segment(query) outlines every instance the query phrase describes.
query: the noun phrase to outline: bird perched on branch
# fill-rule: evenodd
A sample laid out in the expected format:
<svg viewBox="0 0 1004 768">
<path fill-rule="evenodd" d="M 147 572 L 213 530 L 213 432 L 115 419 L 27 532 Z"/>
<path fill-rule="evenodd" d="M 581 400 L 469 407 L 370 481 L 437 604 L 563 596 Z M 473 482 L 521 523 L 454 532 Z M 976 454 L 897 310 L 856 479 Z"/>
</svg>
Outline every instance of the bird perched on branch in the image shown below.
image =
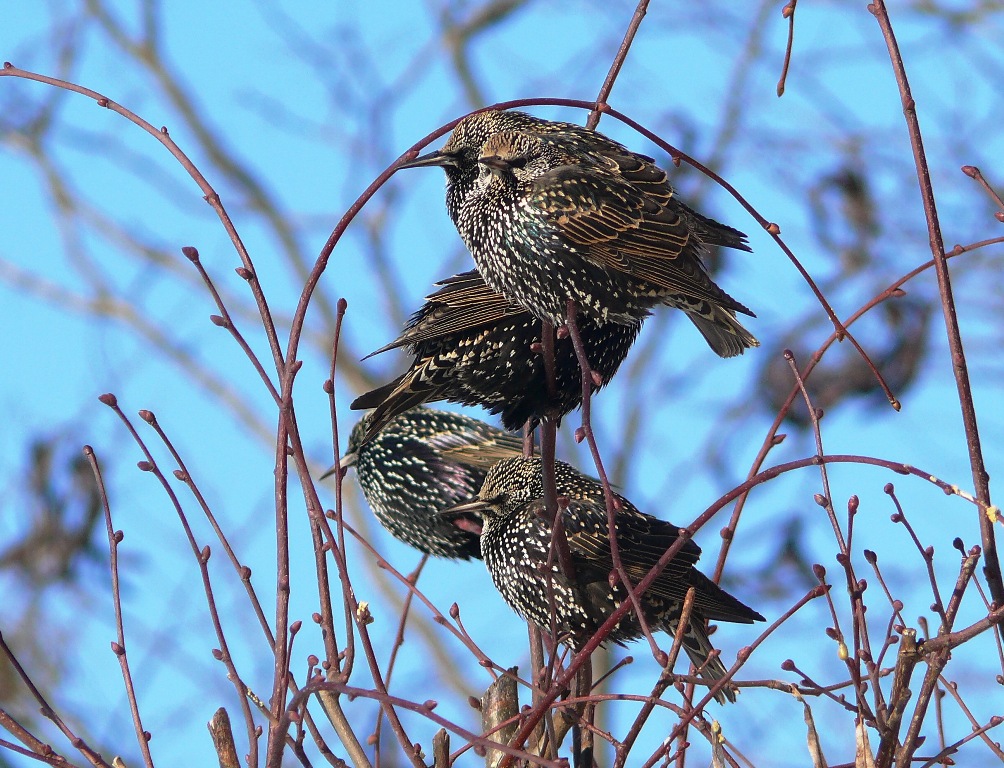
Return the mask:
<svg viewBox="0 0 1004 768">
<path fill-rule="evenodd" d="M 486 407 L 491 413 L 500 413 L 504 427 L 517 431 L 528 419 L 534 424 L 545 418 L 557 419 L 582 404 L 582 373 L 570 338 L 558 338 L 555 343 L 555 388 L 550 394 L 539 347 L 541 340 L 541 323 L 531 314 L 488 287 L 475 269 L 440 282 L 441 289 L 429 296 L 398 339 L 373 354 L 403 346 L 415 356 L 409 369 L 390 383 L 359 396 L 350 406 L 354 409 L 374 408 L 364 440 L 376 434 L 390 418 L 416 405 L 443 400 Z M 641 328 L 640 319 L 627 324 L 600 324 L 586 316 L 578 325 L 590 367 L 595 376 L 589 385 L 594 393 L 616 373 Z"/>
<path fill-rule="evenodd" d="M 487 284 L 533 314 L 558 326 L 565 324 L 567 300 L 574 300 L 583 315 L 602 323 L 630 324 L 646 316 L 649 309 L 662 303 L 683 310 L 716 353 L 724 357 L 737 355 L 759 343 L 736 319 L 735 313 L 754 314 L 712 282 L 702 260 L 710 245 L 750 251 L 743 233 L 697 213 L 677 199 L 664 171 L 651 158 L 633 152 L 597 132 L 573 124 L 547 121 L 518 112 L 491 110 L 465 117 L 456 127 L 443 149 L 416 158 L 400 167 L 442 166 L 447 174 L 447 209 Z"/>
<path fill-rule="evenodd" d="M 552 553 L 552 526 L 545 521 L 541 459 L 518 456 L 502 459 L 489 470 L 475 502 L 459 505 L 445 515 L 478 512 L 482 517 L 481 552 L 494 584 L 508 604 L 522 617 L 545 630 L 551 631 L 578 651 L 623 601 L 631 599 L 615 574 L 603 485 L 562 462 L 556 462 L 556 488 L 559 499 L 568 503 L 559 507 L 573 572 L 569 575 Z M 683 636 L 683 647 L 702 676 L 712 683 L 725 675 L 726 669 L 717 656 L 709 657 L 713 648 L 705 628 L 705 620 L 750 623 L 765 619 L 694 568 L 702 550 L 689 538 L 655 580 L 638 598 L 647 624 L 652 629 L 675 633 L 688 590 L 693 586 L 695 595 L 689 624 Z M 622 566 L 632 585 L 639 583 L 680 535 L 678 527 L 641 512 L 625 499 L 615 495 L 621 507 L 616 514 L 616 537 Z M 633 608 L 611 631 L 607 639 L 619 642 L 636 639 L 644 634 Z M 719 702 L 736 700 L 734 691 L 726 687 L 715 696 Z"/>
<path fill-rule="evenodd" d="M 490 466 L 501 458 L 520 455 L 523 447 L 520 440 L 481 421 L 459 414 L 417 407 L 393 418 L 370 441 L 363 440 L 372 419 L 369 414 L 357 423 L 350 434 L 347 449 L 340 461 L 323 476 L 354 465 L 365 498 L 379 521 L 396 538 L 424 553 L 439 557 L 461 559 L 480 558 L 480 515 L 467 516 L 463 529 L 441 515 L 444 510 L 475 497 Z"/>
</svg>

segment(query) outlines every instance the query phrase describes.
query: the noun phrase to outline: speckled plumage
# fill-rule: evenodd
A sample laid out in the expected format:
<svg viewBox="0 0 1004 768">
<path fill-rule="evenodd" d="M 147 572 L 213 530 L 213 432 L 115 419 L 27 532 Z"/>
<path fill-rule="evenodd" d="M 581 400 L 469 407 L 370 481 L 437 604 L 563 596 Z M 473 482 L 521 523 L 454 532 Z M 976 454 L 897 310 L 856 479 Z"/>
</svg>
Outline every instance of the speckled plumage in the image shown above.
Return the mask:
<svg viewBox="0 0 1004 768">
<path fill-rule="evenodd" d="M 363 441 L 371 416 L 364 417 L 353 428 L 340 467 L 354 466 L 365 498 L 380 523 L 396 538 L 422 552 L 439 557 L 466 559 L 481 557 L 478 533 L 459 528 L 440 514 L 446 509 L 474 498 L 482 484 L 488 467 L 501 458 L 522 454 L 521 440 L 481 421 L 459 414 L 418 407 L 394 418 L 370 440 Z M 480 525 L 480 518 L 475 515 L 469 522 Z"/>
<path fill-rule="evenodd" d="M 483 558 L 494 583 L 508 604 L 522 617 L 547 630 L 555 621 L 557 630 L 573 648 L 580 648 L 627 596 L 622 587 L 611 588 L 609 579 L 613 566 L 603 485 L 562 462 L 556 462 L 556 488 L 558 496 L 570 500 L 562 519 L 574 570 L 574 583 L 569 581 L 554 559 L 549 573 L 547 567 L 552 532 L 550 526 L 541 518 L 543 493 L 540 458 L 505 457 L 489 470 L 474 506 L 483 516 L 481 543 Z M 712 646 L 705 629 L 705 619 L 744 623 L 763 620 L 762 616 L 717 586 L 694 568 L 702 550 L 689 539 L 647 591 L 639 596 L 650 628 L 674 633 L 688 588 L 696 590 L 690 625 L 684 636 L 684 649 L 705 677 L 714 682 L 726 673 L 719 658 L 708 659 Z M 617 538 L 621 560 L 630 579 L 637 584 L 679 536 L 679 527 L 638 511 L 627 499 L 617 496 L 623 507 L 617 514 Z M 608 638 L 618 642 L 640 638 L 642 631 L 633 610 L 614 629 Z M 722 691 L 729 700 L 736 698 L 731 690 Z"/>
<path fill-rule="evenodd" d="M 560 325 L 564 322 L 567 298 L 575 299 L 582 313 L 600 322 L 629 323 L 645 316 L 650 308 L 663 303 L 684 310 L 716 353 L 727 358 L 759 343 L 736 319 L 735 313 L 754 314 L 713 283 L 701 260 L 710 244 L 748 250 L 745 234 L 694 212 L 676 198 L 665 173 L 648 157 L 633 152 L 599 133 L 572 124 L 546 121 L 519 112 L 487 111 L 467 117 L 459 123 L 443 148 L 402 166 L 441 165 L 447 173 L 447 208 L 487 284 L 539 317 Z"/>
<path fill-rule="evenodd" d="M 557 339 L 555 346 L 555 395 L 548 395 L 542 355 L 529 348 L 540 340 L 540 321 L 487 286 L 476 270 L 449 277 L 412 318 L 401 337 L 377 352 L 398 347 L 408 348 L 415 357 L 407 372 L 387 384 L 360 396 L 351 404 L 352 409 L 373 408 L 371 432 L 375 433 L 391 417 L 418 404 L 443 400 L 484 407 L 492 413 L 499 413 L 506 429 L 517 430 L 527 421 L 561 417 L 581 404 L 581 372 L 570 338 Z M 587 316 L 579 325 L 588 360 L 605 384 L 615 373 L 635 340 L 641 325 L 641 320 L 625 325 L 609 323 L 600 325 Z M 591 385 L 594 392 L 602 385 Z"/>
</svg>

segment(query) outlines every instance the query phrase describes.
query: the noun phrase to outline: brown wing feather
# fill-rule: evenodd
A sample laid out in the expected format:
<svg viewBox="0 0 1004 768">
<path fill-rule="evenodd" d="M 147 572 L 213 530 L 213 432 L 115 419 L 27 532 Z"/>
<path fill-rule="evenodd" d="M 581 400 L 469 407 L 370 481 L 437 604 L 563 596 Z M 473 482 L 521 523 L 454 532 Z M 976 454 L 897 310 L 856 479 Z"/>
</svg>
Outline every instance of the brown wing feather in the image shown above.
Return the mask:
<svg viewBox="0 0 1004 768">
<path fill-rule="evenodd" d="M 489 440 L 485 440 L 477 444 L 459 445 L 442 449 L 442 454 L 462 463 L 486 471 L 500 460 L 522 455 L 522 439 L 514 435 L 506 434 L 501 434 Z"/>
<path fill-rule="evenodd" d="M 750 311 L 716 287 L 705 272 L 699 259 L 705 248 L 692 230 L 688 216 L 670 197 L 663 204 L 599 165 L 575 165 L 556 168 L 536 178 L 529 203 L 541 211 L 551 225 L 559 229 L 567 240 L 581 249 L 583 256 L 599 266 L 630 273 L 665 289 L 746 313 Z"/>
<path fill-rule="evenodd" d="M 679 537 L 678 528 L 670 523 L 639 515 L 619 525 L 618 542 L 622 551 L 631 551 L 621 559 L 633 581 L 642 579 L 663 554 Z M 607 526 L 605 520 L 606 513 L 603 501 L 591 499 L 583 500 L 571 499 L 570 504 L 571 513 L 567 518 L 566 529 L 573 558 L 577 551 L 611 569 L 613 565 Z M 683 574 L 698 561 L 701 553 L 700 547 L 690 539 L 671 561 L 664 573 Z M 580 521 L 599 521 L 600 528 L 575 524 Z M 589 514 L 583 514 L 575 508 L 583 504 L 591 508 Z M 631 503 L 618 496 L 626 507 Z"/>
<path fill-rule="evenodd" d="M 426 304 L 415 313 L 404 330 L 398 338 L 367 356 L 367 358 L 392 349 L 408 346 L 413 347 L 422 342 L 486 325 L 496 323 L 506 317 L 526 313 L 523 309 L 513 304 L 504 296 L 494 291 L 486 285 L 480 274 L 473 270 L 446 279 L 437 283 L 443 287 L 428 296 Z"/>
</svg>

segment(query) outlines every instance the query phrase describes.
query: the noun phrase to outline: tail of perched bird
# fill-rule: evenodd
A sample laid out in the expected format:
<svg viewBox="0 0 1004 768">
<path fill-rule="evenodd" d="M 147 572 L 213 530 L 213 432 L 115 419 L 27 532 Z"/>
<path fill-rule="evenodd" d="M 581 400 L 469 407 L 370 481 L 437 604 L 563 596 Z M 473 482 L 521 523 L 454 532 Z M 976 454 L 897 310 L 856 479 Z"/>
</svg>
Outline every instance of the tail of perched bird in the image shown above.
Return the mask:
<svg viewBox="0 0 1004 768">
<path fill-rule="evenodd" d="M 706 620 L 739 623 L 749 623 L 765 620 L 761 615 L 724 590 L 698 570 L 692 568 L 687 577 L 688 585 L 695 588 L 694 607 L 691 620 L 682 637 L 682 646 L 699 674 L 712 685 L 726 675 L 727 670 L 717 653 L 713 655 L 714 647 L 705 628 Z M 736 702 L 736 694 L 732 686 L 725 686 L 714 695 L 718 703 Z M 676 620 L 670 620 L 664 628 L 668 633 L 675 634 L 678 626 Z"/>
<path fill-rule="evenodd" d="M 704 301 L 697 301 L 691 309 L 679 302 L 667 302 L 683 309 L 716 354 L 726 358 L 742 354 L 748 348 L 759 347 L 759 341 L 736 319 L 736 309 Z M 751 252 L 747 238 L 743 232 L 704 216 L 677 199 L 676 204 L 689 216 L 691 229 L 703 245 L 725 247 Z M 740 311 L 752 317 L 753 313 L 744 307 Z"/>
<path fill-rule="evenodd" d="M 709 637 L 703 621 L 692 618 L 683 634 L 682 641 L 682 647 L 699 674 L 712 686 L 725 676 L 727 671 L 714 648 Z M 726 685 L 715 694 L 714 698 L 718 703 L 723 704 L 727 701 L 736 702 L 736 693 L 730 686 Z M 676 633 L 678 625 L 677 621 L 671 621 L 663 628 L 671 635 Z"/>
<path fill-rule="evenodd" d="M 368 416 L 367 425 L 362 439 L 364 442 L 372 439 L 395 417 L 423 404 L 441 399 L 435 396 L 435 388 L 425 384 L 427 377 L 422 374 L 427 368 L 413 369 L 388 383 L 363 394 L 356 398 L 350 405 L 351 410 L 375 409 Z"/>
<path fill-rule="evenodd" d="M 700 300 L 694 309 L 684 309 L 688 318 L 699 331 L 715 353 L 724 358 L 740 355 L 748 348 L 759 347 L 759 342 L 737 319 L 733 311 Z M 673 301 L 673 305 L 682 308 L 689 302 Z"/>
</svg>

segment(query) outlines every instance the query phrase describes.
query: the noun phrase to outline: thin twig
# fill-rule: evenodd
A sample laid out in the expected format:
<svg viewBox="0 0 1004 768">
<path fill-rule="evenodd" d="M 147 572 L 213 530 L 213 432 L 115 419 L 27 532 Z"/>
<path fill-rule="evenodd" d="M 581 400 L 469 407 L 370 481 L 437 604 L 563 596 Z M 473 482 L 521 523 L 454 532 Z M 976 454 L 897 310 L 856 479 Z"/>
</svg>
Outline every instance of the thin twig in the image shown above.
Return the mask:
<svg viewBox="0 0 1004 768">
<path fill-rule="evenodd" d="M 119 579 L 118 560 L 118 546 L 123 538 L 123 532 L 115 530 L 112 521 L 110 505 L 99 463 L 92 447 L 86 444 L 83 452 L 92 470 L 102 507 L 108 540 L 112 599 L 115 617 L 117 640 L 111 647 L 118 658 L 123 678 L 123 684 L 126 693 L 139 747 L 145 764 L 152 768 L 153 762 L 149 747 L 149 735 L 144 729 L 136 697 L 135 690 L 127 656 Z"/>
<path fill-rule="evenodd" d="M 647 12 L 649 0 L 639 0 L 626 30 L 625 34 L 596 98 L 596 105 L 587 118 L 586 127 L 590 129 L 596 128 L 613 87 L 614 83 L 620 72 L 638 30 Z"/>
</svg>

